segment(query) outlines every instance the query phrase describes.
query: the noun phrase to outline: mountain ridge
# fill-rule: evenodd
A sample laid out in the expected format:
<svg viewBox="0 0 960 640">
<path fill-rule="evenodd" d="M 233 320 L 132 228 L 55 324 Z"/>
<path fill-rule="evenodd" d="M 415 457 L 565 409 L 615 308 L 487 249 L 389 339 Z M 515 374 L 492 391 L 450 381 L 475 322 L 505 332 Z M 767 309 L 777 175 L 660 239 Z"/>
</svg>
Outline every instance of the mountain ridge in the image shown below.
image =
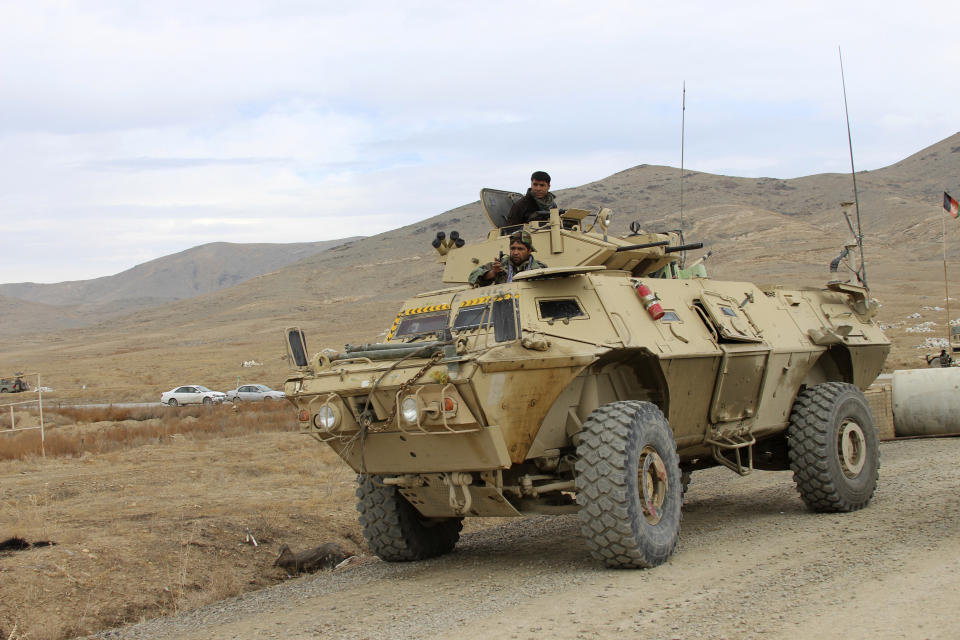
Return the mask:
<svg viewBox="0 0 960 640">
<path fill-rule="evenodd" d="M 181 384 L 183 374 L 212 388 L 231 388 L 238 378 L 253 379 L 239 364 L 250 359 L 264 363 L 257 379 L 277 386 L 287 373 L 282 328 L 296 325 L 306 330 L 311 351 L 357 341 L 374 341 L 381 338 L 403 300 L 419 292 L 443 288 L 442 271 L 430 242 L 437 231 L 459 231 L 469 244 L 486 236 L 492 229 L 476 200 L 405 226 L 370 237 L 352 239 L 271 272 L 258 275 L 230 287 L 128 313 L 97 317 L 65 315 L 61 329 L 50 329 L 52 321 L 19 323 L 22 330 L 0 337 L 1 367 L 56 372 L 50 383 L 68 389 L 86 383 L 91 370 L 108 371 L 116 389 L 132 399 L 150 396 L 144 390 Z M 712 278 L 798 286 L 819 286 L 836 275 L 827 273 L 829 262 L 851 238 L 839 204 L 854 199 L 850 175 L 825 174 L 789 179 L 734 177 L 684 171 L 684 234 L 687 242 L 705 242 L 703 251 L 689 252 L 692 260 L 712 250 L 707 266 Z M 857 173 L 871 291 L 882 302 L 880 316 L 895 343 L 889 366 L 912 364 L 926 336 L 907 332 L 906 318 L 918 311 L 942 326 L 942 311 L 923 311 L 943 306 L 942 247 L 942 190 L 960 191 L 954 181 L 960 172 L 960 132 L 883 169 Z M 645 230 L 679 229 L 679 168 L 640 164 L 589 184 L 555 192 L 560 206 L 591 209 L 601 204 L 614 210 L 611 234 L 625 234 L 631 220 L 637 219 Z M 960 227 L 948 226 L 948 259 L 960 259 Z M 16 315 L 0 298 L 0 320 Z M 37 305 L 29 313 L 47 315 L 58 311 Z"/>
</svg>

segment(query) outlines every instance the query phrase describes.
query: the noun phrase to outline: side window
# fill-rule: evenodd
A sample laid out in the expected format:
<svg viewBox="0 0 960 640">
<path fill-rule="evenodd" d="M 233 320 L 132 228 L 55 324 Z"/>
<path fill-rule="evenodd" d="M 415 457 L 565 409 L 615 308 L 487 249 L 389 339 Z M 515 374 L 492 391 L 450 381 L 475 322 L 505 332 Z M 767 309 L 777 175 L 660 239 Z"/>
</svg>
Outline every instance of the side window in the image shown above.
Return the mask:
<svg viewBox="0 0 960 640">
<path fill-rule="evenodd" d="M 586 315 L 577 300 L 572 298 L 565 298 L 563 299 L 538 299 L 538 313 L 541 319 L 546 320 L 568 319 L 576 317 L 585 317 Z"/>
</svg>

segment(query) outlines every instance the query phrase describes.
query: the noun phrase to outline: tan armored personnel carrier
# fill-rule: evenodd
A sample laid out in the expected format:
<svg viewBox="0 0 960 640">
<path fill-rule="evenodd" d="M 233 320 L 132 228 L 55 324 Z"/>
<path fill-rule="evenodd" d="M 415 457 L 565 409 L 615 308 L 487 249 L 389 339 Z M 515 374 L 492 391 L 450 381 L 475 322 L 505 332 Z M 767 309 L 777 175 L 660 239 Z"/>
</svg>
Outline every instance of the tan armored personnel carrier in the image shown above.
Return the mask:
<svg viewBox="0 0 960 640">
<path fill-rule="evenodd" d="M 852 511 L 865 506 L 874 494 L 879 464 L 878 443 L 869 406 L 861 392 L 878 376 L 890 344 L 871 319 L 876 309 L 865 288 L 835 281 L 824 288 L 793 289 L 708 279 L 701 264 L 681 270 L 678 258 L 688 249 L 679 233 L 644 233 L 633 224 L 633 234 L 619 238 L 608 234 L 609 211 L 552 210 L 546 220 L 527 223 L 537 259 L 549 267 L 516 273 L 511 282 L 475 288 L 467 284 L 470 271 L 508 250 L 507 211 L 519 194 L 484 189 L 480 201 L 493 226 L 486 240 L 468 245 L 455 235 L 435 239 L 449 288 L 423 293 L 404 303 L 383 343 L 346 346 L 342 353 L 309 355 L 301 330 L 285 330 L 290 359 L 295 365 L 284 391 L 299 410 L 300 430 L 331 446 L 357 472 L 360 521 L 371 550 L 386 561 L 418 560 L 450 552 L 457 542 L 464 517 L 578 513 L 583 535 L 593 556 L 610 567 L 650 567 L 668 560 L 678 541 L 684 488 L 695 470 L 721 465 L 743 476 L 755 469 L 791 469 L 802 500 L 814 511 Z"/>
</svg>

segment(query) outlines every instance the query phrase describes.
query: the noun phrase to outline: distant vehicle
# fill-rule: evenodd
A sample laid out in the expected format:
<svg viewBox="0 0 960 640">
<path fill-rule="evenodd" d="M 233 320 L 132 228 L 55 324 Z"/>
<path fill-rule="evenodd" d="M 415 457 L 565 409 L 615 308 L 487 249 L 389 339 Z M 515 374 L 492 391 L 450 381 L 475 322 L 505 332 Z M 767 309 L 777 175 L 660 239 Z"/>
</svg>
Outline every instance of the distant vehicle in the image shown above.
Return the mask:
<svg viewBox="0 0 960 640">
<path fill-rule="evenodd" d="M 233 402 L 250 401 L 266 401 L 281 400 L 286 398 L 286 393 L 274 390 L 267 386 L 262 384 L 250 384 L 241 386 L 236 389 L 227 391 L 226 394 L 227 399 Z"/>
<path fill-rule="evenodd" d="M 26 391 L 30 389 L 28 383 L 24 381 L 20 376 L 19 373 L 15 379 L 3 378 L 5 379 L 0 379 L 0 393 L 13 393 Z"/>
<path fill-rule="evenodd" d="M 222 392 L 214 391 L 200 385 L 187 385 L 178 387 L 170 391 L 161 394 L 160 403 L 172 406 L 191 404 L 206 404 L 221 403 L 228 397 Z"/>
</svg>

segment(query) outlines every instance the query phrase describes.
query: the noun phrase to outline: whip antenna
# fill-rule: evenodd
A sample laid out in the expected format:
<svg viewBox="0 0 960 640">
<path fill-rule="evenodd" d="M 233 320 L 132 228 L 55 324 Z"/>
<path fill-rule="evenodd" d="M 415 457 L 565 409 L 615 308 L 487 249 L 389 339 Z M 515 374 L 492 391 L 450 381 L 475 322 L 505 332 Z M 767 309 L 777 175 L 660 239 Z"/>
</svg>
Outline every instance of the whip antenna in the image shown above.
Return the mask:
<svg viewBox="0 0 960 640">
<path fill-rule="evenodd" d="M 852 146 L 852 140 L 843 67 L 842 58 L 842 52 L 839 46 L 838 46 L 845 113 L 848 138 L 848 144 L 851 166 L 851 172 L 853 184 L 857 231 L 855 235 L 860 255 L 860 266 L 857 272 L 858 279 L 864 287 L 869 291 L 866 278 L 865 261 L 863 250 L 863 236 L 862 232 L 860 211 Z"/>
<path fill-rule="evenodd" d="M 682 230 L 684 226 L 683 208 L 684 202 L 683 198 L 684 176 L 684 153 L 685 131 L 685 81 L 683 82 L 682 99 L 682 115 L 681 138 L 681 161 L 680 192 L 680 226 Z"/>
</svg>

